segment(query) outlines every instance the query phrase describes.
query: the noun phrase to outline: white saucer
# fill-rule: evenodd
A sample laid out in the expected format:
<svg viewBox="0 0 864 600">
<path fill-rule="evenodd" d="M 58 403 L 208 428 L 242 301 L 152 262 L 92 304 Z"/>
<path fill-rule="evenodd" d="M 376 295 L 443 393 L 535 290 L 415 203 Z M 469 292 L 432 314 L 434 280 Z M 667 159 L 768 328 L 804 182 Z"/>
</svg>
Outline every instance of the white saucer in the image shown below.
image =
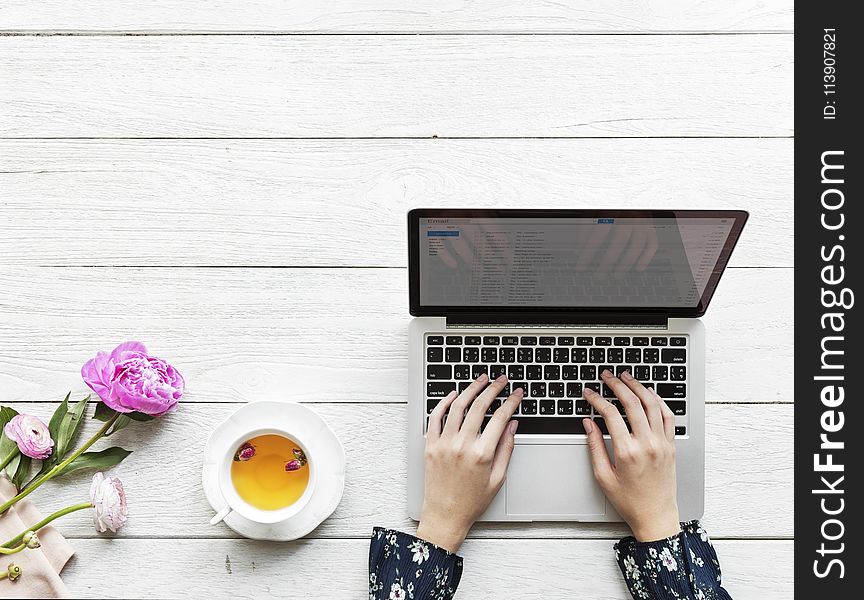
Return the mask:
<svg viewBox="0 0 864 600">
<path fill-rule="evenodd" d="M 308 503 L 300 512 L 286 520 L 275 524 L 262 524 L 250 521 L 233 510 L 223 522 L 240 535 L 251 539 L 277 541 L 291 541 L 307 535 L 333 513 L 340 501 L 344 490 L 345 464 L 344 449 L 335 434 L 317 413 L 306 406 L 291 402 L 258 401 L 244 405 L 214 429 L 205 448 L 202 478 L 205 495 L 216 513 L 228 507 L 218 483 L 219 463 L 228 451 L 227 446 L 244 433 L 265 426 L 277 428 L 294 429 L 300 428 L 304 431 L 303 442 L 315 450 L 316 486 Z"/>
</svg>

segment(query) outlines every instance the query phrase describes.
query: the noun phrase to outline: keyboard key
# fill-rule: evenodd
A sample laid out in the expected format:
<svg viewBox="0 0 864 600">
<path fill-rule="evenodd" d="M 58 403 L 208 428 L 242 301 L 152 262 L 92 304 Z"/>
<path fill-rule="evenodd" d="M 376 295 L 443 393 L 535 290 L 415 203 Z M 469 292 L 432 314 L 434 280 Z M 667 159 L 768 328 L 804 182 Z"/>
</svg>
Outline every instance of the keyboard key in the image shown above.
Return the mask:
<svg viewBox="0 0 864 600">
<path fill-rule="evenodd" d="M 599 428 L 602 434 L 608 435 L 608 428 L 606 427 L 605 420 L 599 417 L 595 417 L 593 420 L 594 425 Z"/>
<path fill-rule="evenodd" d="M 599 394 L 601 390 L 601 384 L 598 382 L 588 382 L 584 383 L 584 389 L 590 389 Z"/>
<path fill-rule="evenodd" d="M 673 346 L 685 346 L 686 344 L 686 337 L 672 337 L 670 340 L 670 345 Z"/>
<path fill-rule="evenodd" d="M 447 335 L 446 340 L 447 345 L 461 345 L 463 341 L 463 340 L 462 336 L 448 336 Z"/>
<path fill-rule="evenodd" d="M 551 348 L 537 348 L 535 351 L 535 362 L 542 363 L 547 363 L 551 362 Z"/>
<path fill-rule="evenodd" d="M 461 393 L 467 389 L 471 383 L 471 381 L 461 381 L 459 382 L 458 383 L 458 392 Z"/>
<path fill-rule="evenodd" d="M 443 362 L 443 348 L 439 347 L 428 347 L 427 350 L 427 356 L 426 358 L 427 362 Z"/>
<path fill-rule="evenodd" d="M 497 348 L 491 347 L 484 347 L 481 351 L 481 361 L 491 363 L 498 361 L 498 355 Z"/>
<path fill-rule="evenodd" d="M 533 336 L 522 336 L 520 339 L 520 343 L 523 345 L 528 346 L 532 346 L 537 344 L 537 337 Z"/>
<path fill-rule="evenodd" d="M 633 374 L 634 378 L 641 382 L 645 381 L 650 380 L 650 367 L 645 365 L 634 366 Z"/>
<path fill-rule="evenodd" d="M 613 389 L 604 383 L 602 386 L 602 395 L 603 397 L 608 399 L 615 398 L 615 392 L 612 390 Z"/>
<path fill-rule="evenodd" d="M 470 379 L 470 365 L 455 365 L 453 368 L 453 378 L 457 380 L 466 380 Z"/>
<path fill-rule="evenodd" d="M 479 346 L 481 343 L 481 337 L 479 336 L 466 336 L 465 339 L 465 344 L 471 346 Z"/>
<path fill-rule="evenodd" d="M 604 371 L 608 371 L 612 374 L 614 375 L 615 371 L 614 366 L 612 365 L 600 365 L 598 368 L 598 380 L 602 375 Z"/>
<path fill-rule="evenodd" d="M 555 337 L 547 336 L 540 336 L 539 341 L 540 345 L 545 346 L 553 346 L 555 345 L 556 341 Z"/>
<path fill-rule="evenodd" d="M 557 415 L 573 415 L 573 400 L 557 400 Z"/>
<path fill-rule="evenodd" d="M 530 384 L 530 397 L 547 397 L 547 384 L 544 382 L 535 382 Z"/>
<path fill-rule="evenodd" d="M 632 338 L 632 345 L 635 346 L 648 346 L 649 344 L 649 338 L 645 337 L 636 337 Z"/>
<path fill-rule="evenodd" d="M 578 363 L 584 363 L 588 362 L 588 350 L 585 348 L 573 348 L 571 351 L 571 362 Z"/>
<path fill-rule="evenodd" d="M 516 349 L 511 347 L 503 347 L 499 349 L 499 362 L 510 363 L 515 362 L 516 353 Z"/>
<path fill-rule="evenodd" d="M 452 378 L 452 367 L 449 365 L 427 365 L 427 379 L 436 380 L 448 380 Z"/>
<path fill-rule="evenodd" d="M 684 426 L 676 426 L 675 429 L 675 435 L 678 436 L 682 436 L 686 435 L 686 427 Z"/>
<path fill-rule="evenodd" d="M 612 338 L 610 337 L 595 337 L 594 341 L 595 345 L 600 346 L 610 346 L 612 343 Z"/>
<path fill-rule="evenodd" d="M 481 375 L 485 373 L 488 375 L 488 365 L 482 364 L 472 365 L 472 379 L 477 379 Z"/>
<path fill-rule="evenodd" d="M 686 398 L 686 384 L 680 383 L 659 383 L 657 386 L 657 394 L 662 398 Z"/>
<path fill-rule="evenodd" d="M 651 340 L 651 345 L 654 346 L 666 346 L 667 344 L 667 338 L 663 337 L 652 337 Z"/>
<path fill-rule="evenodd" d="M 670 400 L 666 402 L 667 406 L 671 409 L 676 416 L 681 416 L 686 415 L 686 402 L 679 400 Z M 664 383 L 660 385 L 665 385 Z"/>
<path fill-rule="evenodd" d="M 488 415 L 492 415 L 501 405 L 501 400 L 496 398 L 490 405 L 487 409 L 486 414 Z"/>
<path fill-rule="evenodd" d="M 549 380 L 556 380 L 561 379 L 561 367 L 557 365 L 548 365 L 544 367 L 544 379 Z"/>
<path fill-rule="evenodd" d="M 531 399 L 526 399 L 521 401 L 520 406 L 520 411 L 522 415 L 533 415 L 537 414 L 537 400 Z"/>
<path fill-rule="evenodd" d="M 613 342 L 615 346 L 630 346 L 630 338 L 628 337 L 614 337 Z"/>
<path fill-rule="evenodd" d="M 461 362 L 462 360 L 462 355 L 461 348 L 457 347 L 448 347 L 445 351 L 445 356 L 446 362 L 452 363 Z"/>
<path fill-rule="evenodd" d="M 560 346 L 574 346 L 574 337 L 568 336 L 559 336 L 557 339 L 557 344 Z"/>
<path fill-rule="evenodd" d="M 623 372 L 630 372 L 631 376 L 632 375 L 632 371 L 633 369 L 631 365 L 616 365 L 615 375 L 620 378 Z"/>
<path fill-rule="evenodd" d="M 444 344 L 444 336 L 427 336 L 426 340 L 428 345 L 433 346 L 439 346 Z"/>
<path fill-rule="evenodd" d="M 513 346 L 518 345 L 518 337 L 516 336 L 504 336 L 502 339 L 502 344 L 508 346 Z"/>
<path fill-rule="evenodd" d="M 642 353 L 641 349 L 637 348 L 629 348 L 625 350 L 624 357 L 625 362 L 630 363 L 638 363 L 642 362 Z"/>
<path fill-rule="evenodd" d="M 506 371 L 507 367 L 504 365 L 497 364 L 499 365 L 490 365 L 489 374 L 490 380 L 494 380 L 502 375 L 506 375 Z"/>
<path fill-rule="evenodd" d="M 674 349 L 670 348 L 661 350 L 661 358 L 663 363 L 671 364 L 672 363 L 682 363 L 686 362 L 686 350 L 678 348 Z"/>
<path fill-rule="evenodd" d="M 543 378 L 542 365 L 526 365 L 526 373 L 525 377 L 529 380 L 539 380 Z"/>
<path fill-rule="evenodd" d="M 466 347 L 463 351 L 463 361 L 470 363 L 475 363 L 479 362 L 479 357 L 480 349 L 477 347 Z"/>
<path fill-rule="evenodd" d="M 655 381 L 666 381 L 668 378 L 668 367 L 664 366 L 656 366 L 652 368 L 652 379 Z"/>
<path fill-rule="evenodd" d="M 609 348 L 607 351 L 607 356 L 606 361 L 613 363 L 622 363 L 624 360 L 624 356 L 623 349 L 619 348 Z"/>
<path fill-rule="evenodd" d="M 670 369 L 670 380 L 675 381 L 682 381 L 686 380 L 686 367 L 682 366 L 671 366 Z"/>
<path fill-rule="evenodd" d="M 447 381 L 436 381 L 434 382 L 427 382 L 427 397 L 442 397 L 446 396 L 451 392 L 456 390 L 456 383 Z"/>
<path fill-rule="evenodd" d="M 510 383 L 508 382 L 509 383 L 505 384 L 503 388 L 498 392 L 497 397 L 501 398 L 505 398 L 511 395 L 510 387 Z"/>
<path fill-rule="evenodd" d="M 606 359 L 606 352 L 604 348 L 591 348 L 589 354 L 589 362 L 594 363 L 603 363 Z"/>
<path fill-rule="evenodd" d="M 656 348 L 647 348 L 643 350 L 643 362 L 650 364 L 659 363 L 659 350 Z"/>
<path fill-rule="evenodd" d="M 591 365 L 583 365 L 580 369 L 580 373 L 582 381 L 591 380 L 597 380 L 597 371 L 595 366 Z"/>
<path fill-rule="evenodd" d="M 524 371 L 524 366 L 520 365 L 512 365 L 512 364 L 508 366 L 508 379 L 512 380 L 516 380 L 525 378 Z"/>
<path fill-rule="evenodd" d="M 589 346 L 593 345 L 593 341 L 592 337 L 588 336 L 580 336 L 579 338 L 578 336 L 576 341 L 579 346 Z"/>
<path fill-rule="evenodd" d="M 564 397 L 565 393 L 565 388 L 563 382 L 548 382 L 548 393 L 549 397 L 556 398 L 560 398 Z"/>
<path fill-rule="evenodd" d="M 566 396 L 570 398 L 582 398 L 582 382 L 568 382 L 566 385 Z"/>
<path fill-rule="evenodd" d="M 518 419 L 519 423 L 517 434 L 567 435 L 566 434 L 584 435 L 585 431 L 582 422 L 583 417 L 578 417 L 572 416 L 568 417 L 546 416 L 536 416 L 526 418 Z"/>
<path fill-rule="evenodd" d="M 548 415 L 555 414 L 555 400 L 540 400 L 539 403 L 540 409 L 539 414 L 544 415 Z"/>
<path fill-rule="evenodd" d="M 569 360 L 570 353 L 567 348 L 555 348 L 553 352 L 553 361 L 556 363 L 567 363 Z"/>
<path fill-rule="evenodd" d="M 517 352 L 517 358 L 518 362 L 523 363 L 528 363 L 533 362 L 534 353 L 532 348 L 519 348 Z"/>
<path fill-rule="evenodd" d="M 515 392 L 517 388 L 521 388 L 526 396 L 528 395 L 528 382 L 513 382 L 509 385 L 511 385 L 512 392 Z"/>
<path fill-rule="evenodd" d="M 483 339 L 483 344 L 486 345 L 496 345 L 500 344 L 500 337 L 498 336 L 484 336 Z"/>
<path fill-rule="evenodd" d="M 585 400 L 576 400 L 574 403 L 574 410 L 575 414 L 580 415 L 591 415 L 591 407 L 589 403 Z"/>
<path fill-rule="evenodd" d="M 579 367 L 575 365 L 564 365 L 562 371 L 562 378 L 566 380 L 579 380 Z"/>
<path fill-rule="evenodd" d="M 440 399 L 438 398 L 428 398 L 427 401 L 426 410 L 427 414 L 431 414 L 434 409 L 440 401 Z"/>
</svg>

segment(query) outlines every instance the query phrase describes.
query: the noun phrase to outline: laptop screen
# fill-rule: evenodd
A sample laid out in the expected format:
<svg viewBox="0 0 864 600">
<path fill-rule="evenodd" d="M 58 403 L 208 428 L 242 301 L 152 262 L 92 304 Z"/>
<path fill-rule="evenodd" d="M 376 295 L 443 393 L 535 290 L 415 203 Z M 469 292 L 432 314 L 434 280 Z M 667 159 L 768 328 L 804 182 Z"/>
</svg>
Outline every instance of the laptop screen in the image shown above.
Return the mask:
<svg viewBox="0 0 864 600">
<path fill-rule="evenodd" d="M 457 214 L 461 211 L 438 211 L 442 214 L 416 215 L 416 297 L 421 307 L 478 309 L 487 308 L 522 310 L 539 309 L 678 309 L 682 311 L 702 311 L 725 265 L 743 223 L 741 213 L 696 211 L 598 211 L 569 216 L 558 211 L 531 211 L 470 211 L 475 214 Z"/>
</svg>

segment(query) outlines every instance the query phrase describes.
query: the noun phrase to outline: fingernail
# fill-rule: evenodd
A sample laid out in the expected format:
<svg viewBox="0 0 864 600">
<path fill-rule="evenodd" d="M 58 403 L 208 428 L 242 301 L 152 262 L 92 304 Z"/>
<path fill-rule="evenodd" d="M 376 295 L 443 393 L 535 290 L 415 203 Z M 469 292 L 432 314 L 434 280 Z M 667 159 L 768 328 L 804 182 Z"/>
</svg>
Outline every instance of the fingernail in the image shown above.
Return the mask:
<svg viewBox="0 0 864 600">
<path fill-rule="evenodd" d="M 628 381 L 633 379 L 632 374 L 631 376 L 630 372 L 626 370 L 622 372 L 620 376 L 622 380 Z"/>
<path fill-rule="evenodd" d="M 488 380 L 488 376 L 486 373 L 482 373 L 477 379 L 478 382 L 481 382 L 486 380 L 487 378 Z"/>
<path fill-rule="evenodd" d="M 587 418 L 583 419 L 583 426 L 587 434 L 591 434 L 593 431 L 593 423 L 591 419 Z"/>
<path fill-rule="evenodd" d="M 604 369 L 601 374 L 601 376 L 606 377 L 612 377 L 613 374 L 607 369 Z"/>
<path fill-rule="evenodd" d="M 524 394 L 525 393 L 523 388 L 519 387 L 520 388 L 516 388 L 513 393 L 520 396 L 523 396 Z"/>
<path fill-rule="evenodd" d="M 594 395 L 596 395 L 596 392 L 591 388 L 586 387 L 583 391 L 583 396 L 586 397 Z"/>
<path fill-rule="evenodd" d="M 511 434 L 515 434 L 518 428 L 518 421 L 512 421 L 509 426 L 509 430 Z"/>
<path fill-rule="evenodd" d="M 496 382 L 501 383 L 503 383 L 507 381 L 507 379 L 506 375 L 501 374 L 497 379 L 496 377 Z"/>
</svg>

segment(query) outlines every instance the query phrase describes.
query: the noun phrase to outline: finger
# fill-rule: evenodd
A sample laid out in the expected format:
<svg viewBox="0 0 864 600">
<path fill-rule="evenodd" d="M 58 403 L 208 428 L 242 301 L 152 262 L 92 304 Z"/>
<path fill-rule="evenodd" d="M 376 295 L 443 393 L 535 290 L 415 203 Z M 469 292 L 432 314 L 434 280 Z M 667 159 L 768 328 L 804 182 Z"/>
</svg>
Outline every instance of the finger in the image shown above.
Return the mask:
<svg viewBox="0 0 864 600">
<path fill-rule="evenodd" d="M 459 432 L 463 422 L 465 412 L 468 407 L 488 383 L 488 375 L 483 373 L 468 386 L 453 402 L 445 425 L 443 429 L 443 435 L 448 436 L 452 436 Z"/>
<path fill-rule="evenodd" d="M 643 272 L 653 259 L 658 249 L 658 243 L 656 233 L 653 229 L 649 229 L 646 245 L 640 258 L 636 265 L 636 270 L 639 272 Z"/>
<path fill-rule="evenodd" d="M 524 395 L 524 390 L 518 387 L 495 412 L 481 435 L 484 447 L 491 451 L 498 445 L 500 439 L 504 433 L 513 415 L 517 409 Z"/>
<path fill-rule="evenodd" d="M 604 418 L 607 428 L 612 438 L 613 446 L 617 451 L 620 447 L 625 446 L 630 442 L 631 436 L 617 408 L 592 389 L 586 388 L 583 393 L 584 398 L 588 401 L 599 415 Z"/>
<path fill-rule="evenodd" d="M 629 387 L 611 373 L 607 368 L 600 374 L 604 384 L 610 387 L 617 399 L 621 402 L 623 406 L 634 435 L 637 436 L 646 437 L 650 435 L 651 431 L 645 412 L 639 399 L 629 388 Z"/>
<path fill-rule="evenodd" d="M 583 271 L 588 268 L 602 244 L 611 231 L 611 226 L 594 224 L 586 241 L 582 247 L 577 257 L 575 268 L 576 271 Z"/>
<path fill-rule="evenodd" d="M 632 229 L 628 226 L 620 226 L 616 230 L 606 251 L 598 263 L 598 272 L 610 272 L 627 246 L 629 240 L 632 234 Z"/>
<path fill-rule="evenodd" d="M 591 419 L 585 418 L 583 421 L 583 425 L 587 434 L 589 453 L 595 478 L 604 489 L 614 479 L 614 471 L 606 447 L 602 433 L 599 428 L 595 425 Z"/>
<path fill-rule="evenodd" d="M 456 260 L 445 245 L 442 244 L 438 252 L 438 256 L 449 268 L 454 269 L 458 269 L 458 264 Z"/>
<path fill-rule="evenodd" d="M 647 232 L 640 228 L 636 230 L 631 238 L 630 243 L 627 249 L 623 254 L 619 263 L 615 270 L 615 274 L 620 276 L 630 271 L 640 257 L 647 243 Z"/>
<path fill-rule="evenodd" d="M 469 246 L 466 240 L 458 236 L 450 238 L 452 241 L 452 246 L 462 260 L 464 264 L 470 267 L 474 262 L 474 252 Z"/>
<path fill-rule="evenodd" d="M 507 383 L 507 376 L 501 375 L 488 386 L 474 401 L 468 411 L 461 430 L 467 432 L 479 433 L 484 418 L 489 407 Z"/>
<path fill-rule="evenodd" d="M 492 481 L 496 484 L 496 488 L 500 488 L 506 476 L 506 472 L 515 446 L 515 436 L 518 426 L 518 421 L 513 420 L 508 422 L 506 427 L 497 444 L 493 458 L 491 471 Z"/>
<path fill-rule="evenodd" d="M 427 438 L 435 439 L 440 436 L 442 427 L 442 420 L 450 406 L 457 396 L 455 389 L 445 397 L 440 400 L 430 415 L 427 431 Z"/>
<path fill-rule="evenodd" d="M 653 393 L 647 389 L 627 371 L 622 373 L 620 378 L 637 397 L 641 402 L 651 430 L 656 434 L 663 434 L 663 429 L 664 425 L 660 403 L 658 397 Z"/>
<path fill-rule="evenodd" d="M 665 435 L 668 441 L 674 442 L 675 434 L 675 416 L 673 412 L 663 400 L 652 390 L 650 390 L 659 402 L 661 410 Z"/>
</svg>

